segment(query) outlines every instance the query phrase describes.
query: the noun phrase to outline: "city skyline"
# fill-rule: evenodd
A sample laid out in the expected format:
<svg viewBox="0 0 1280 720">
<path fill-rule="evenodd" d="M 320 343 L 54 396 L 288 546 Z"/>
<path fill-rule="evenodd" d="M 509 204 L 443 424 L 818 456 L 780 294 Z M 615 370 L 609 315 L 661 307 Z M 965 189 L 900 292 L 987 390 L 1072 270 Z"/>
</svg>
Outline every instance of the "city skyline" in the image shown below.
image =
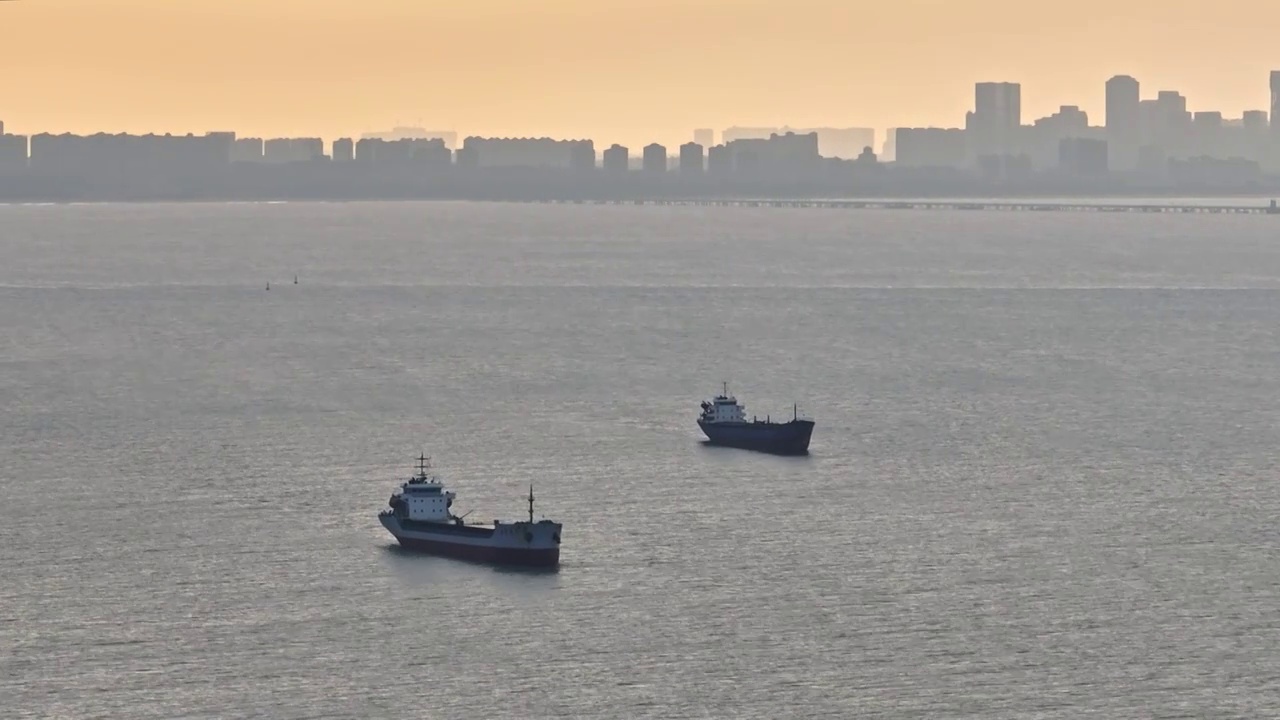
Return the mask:
<svg viewBox="0 0 1280 720">
<path fill-rule="evenodd" d="M 1177 90 L 1188 98 L 1190 110 L 1222 110 L 1228 117 L 1269 106 L 1265 78 L 1280 62 L 1268 29 L 1280 23 L 1280 8 L 1264 3 L 1227 2 L 1208 20 L 1200 10 L 1135 2 L 1120 8 L 1090 0 L 1052 8 L 989 0 L 951 7 L 921 1 L 862 8 L 834 2 L 616 2 L 607 7 L 570 0 L 555 0 L 535 10 L 509 0 L 484 0 L 461 7 L 426 7 L 402 0 L 370 0 L 357 6 L 335 0 L 213 1 L 121 0 L 6 3 L 0 11 L 0 65 L 14 69 L 0 90 L 0 114 L 15 132 L 193 132 L 229 128 L 247 135 L 343 137 L 404 123 L 485 136 L 536 135 L 595 138 L 602 144 L 683 143 L 693 128 L 742 126 L 855 127 L 955 127 L 971 105 L 973 81 L 1020 82 L 1024 117 L 1045 117 L 1064 104 L 1079 106 L 1097 123 L 1104 113 L 1103 82 L 1116 73 L 1138 77 L 1148 91 Z"/>
<path fill-rule="evenodd" d="M 910 132 L 913 148 L 926 151 L 909 162 L 950 166 L 960 141 L 968 163 L 981 156 L 1025 156 L 1030 149 L 1028 142 L 1040 144 L 1039 157 L 1033 164 L 1045 167 L 1045 151 L 1056 152 L 1058 141 L 1069 137 L 1110 144 L 1110 169 L 1131 170 L 1138 164 L 1140 148 L 1145 145 L 1159 147 L 1159 158 L 1148 155 L 1147 162 L 1165 157 L 1195 157 L 1197 153 L 1222 159 L 1237 157 L 1252 158 L 1271 168 L 1276 158 L 1270 148 L 1280 136 L 1280 124 L 1269 120 L 1280 117 L 1280 70 L 1270 70 L 1266 81 L 1267 106 L 1234 113 L 1217 110 L 1193 110 L 1188 98 L 1177 90 L 1152 90 L 1130 75 L 1113 75 L 1104 82 L 1104 111 L 1091 117 L 1077 105 L 1059 105 L 1053 113 L 1039 117 L 1026 114 L 1021 83 L 983 80 L 973 84 L 972 101 L 961 122 L 937 126 L 878 129 L 854 127 L 799 128 L 785 124 L 769 127 L 691 128 L 680 141 L 664 142 L 651 136 L 643 142 L 627 145 L 633 158 L 650 144 L 664 145 L 672 157 L 690 140 L 705 149 L 739 138 L 767 138 L 772 135 L 816 133 L 822 157 L 851 160 L 865 155 L 865 149 L 894 161 L 898 136 Z M 47 131 L 23 133 L 0 118 L 0 140 L 8 145 L 27 138 L 69 136 L 197 137 L 203 135 L 230 135 L 258 142 L 260 156 L 263 144 L 303 142 L 308 148 L 295 158 L 292 150 L 279 156 L 296 160 L 328 155 L 331 147 L 337 157 L 336 143 L 351 144 L 356 137 L 389 139 L 440 138 L 450 152 L 460 146 L 459 138 L 480 140 L 486 137 L 531 141 L 546 140 L 598 143 L 597 156 L 605 147 L 623 145 L 589 137 L 570 138 L 525 132 L 487 136 L 477 133 L 404 126 L 340 136 L 264 137 L 229 128 L 202 131 L 123 133 L 100 129 L 83 133 Z M 1232 128 L 1252 133 L 1253 141 L 1238 136 L 1234 144 L 1223 144 Z M 1273 138 L 1259 147 L 1256 132 Z M 310 142 L 320 149 L 313 153 Z"/>
</svg>

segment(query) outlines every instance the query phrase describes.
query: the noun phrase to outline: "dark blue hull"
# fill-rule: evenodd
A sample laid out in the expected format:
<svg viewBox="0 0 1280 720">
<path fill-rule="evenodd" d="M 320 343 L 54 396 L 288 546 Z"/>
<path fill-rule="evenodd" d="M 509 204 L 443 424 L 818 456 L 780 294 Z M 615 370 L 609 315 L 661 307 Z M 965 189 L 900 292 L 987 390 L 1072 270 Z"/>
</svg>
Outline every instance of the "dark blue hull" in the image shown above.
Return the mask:
<svg viewBox="0 0 1280 720">
<path fill-rule="evenodd" d="M 754 422 L 746 423 L 709 423 L 699 420 L 699 426 L 708 438 L 711 444 L 783 455 L 802 455 L 807 453 L 815 422 L 808 420 L 795 420 L 785 423 Z"/>
</svg>

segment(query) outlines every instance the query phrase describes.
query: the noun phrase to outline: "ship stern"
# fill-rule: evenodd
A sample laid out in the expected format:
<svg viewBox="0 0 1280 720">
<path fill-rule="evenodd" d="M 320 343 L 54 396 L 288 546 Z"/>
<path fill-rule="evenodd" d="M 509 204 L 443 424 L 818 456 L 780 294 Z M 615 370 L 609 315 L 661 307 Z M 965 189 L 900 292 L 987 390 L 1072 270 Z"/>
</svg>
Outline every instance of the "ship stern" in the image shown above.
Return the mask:
<svg viewBox="0 0 1280 720">
<path fill-rule="evenodd" d="M 515 531 L 513 538 L 496 547 L 493 562 L 498 564 L 542 568 L 555 567 L 559 565 L 562 524 L 545 519 L 535 523 L 523 522 L 513 523 Z"/>
</svg>

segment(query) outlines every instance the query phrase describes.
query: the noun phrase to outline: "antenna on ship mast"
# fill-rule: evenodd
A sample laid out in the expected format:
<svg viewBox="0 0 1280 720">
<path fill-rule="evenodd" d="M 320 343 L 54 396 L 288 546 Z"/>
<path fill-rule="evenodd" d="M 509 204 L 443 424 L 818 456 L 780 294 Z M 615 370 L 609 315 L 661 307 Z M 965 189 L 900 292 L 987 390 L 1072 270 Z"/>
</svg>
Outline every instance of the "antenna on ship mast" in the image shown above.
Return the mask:
<svg viewBox="0 0 1280 720">
<path fill-rule="evenodd" d="M 722 382 L 723 395 L 724 397 L 728 397 L 727 385 L 727 382 Z"/>
<path fill-rule="evenodd" d="M 532 524 L 534 520 L 534 502 L 533 485 L 531 482 L 530 486 L 530 490 L 528 498 L 529 504 L 529 523 Z"/>
</svg>

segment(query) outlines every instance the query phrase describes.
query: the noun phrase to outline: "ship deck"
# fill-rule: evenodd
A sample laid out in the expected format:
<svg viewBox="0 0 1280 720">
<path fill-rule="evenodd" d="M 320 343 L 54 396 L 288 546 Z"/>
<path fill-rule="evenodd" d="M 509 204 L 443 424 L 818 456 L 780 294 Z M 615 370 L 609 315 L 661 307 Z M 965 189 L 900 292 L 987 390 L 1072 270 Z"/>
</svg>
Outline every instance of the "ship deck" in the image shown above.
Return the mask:
<svg viewBox="0 0 1280 720">
<path fill-rule="evenodd" d="M 402 529 L 409 531 L 464 537 L 486 538 L 492 536 L 496 530 L 493 526 L 471 525 L 459 525 L 452 523 L 446 523 L 426 522 L 397 518 L 397 522 Z"/>
</svg>

